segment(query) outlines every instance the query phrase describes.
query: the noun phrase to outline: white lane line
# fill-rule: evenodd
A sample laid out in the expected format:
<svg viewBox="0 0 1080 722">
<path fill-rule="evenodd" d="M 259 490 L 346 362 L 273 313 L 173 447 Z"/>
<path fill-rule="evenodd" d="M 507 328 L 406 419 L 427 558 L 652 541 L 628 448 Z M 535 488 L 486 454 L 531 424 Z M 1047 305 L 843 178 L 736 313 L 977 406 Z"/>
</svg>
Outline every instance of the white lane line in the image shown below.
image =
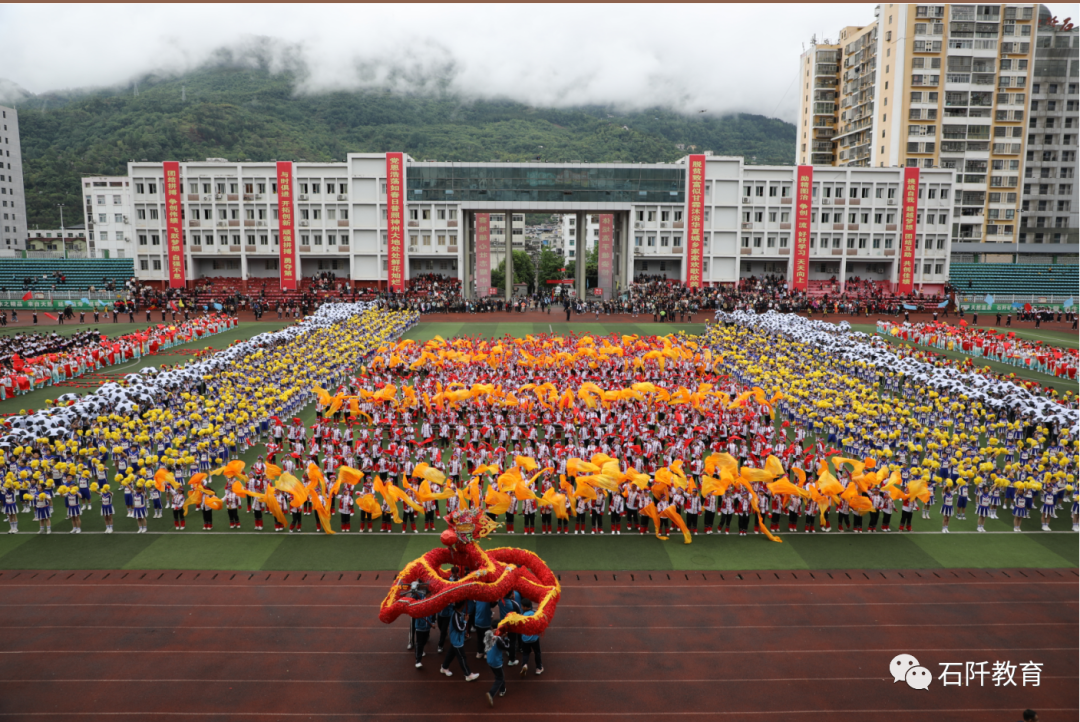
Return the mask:
<svg viewBox="0 0 1080 722">
<path fill-rule="evenodd" d="M 181 649 L 159 650 L 133 649 L 83 650 L 59 650 L 50 648 L 33 650 L 0 650 L 0 655 L 65 654 L 191 654 L 205 655 L 216 654 L 253 655 L 301 655 L 358 656 L 382 655 L 409 656 L 399 651 L 318 651 L 306 650 L 286 651 L 277 649 L 257 650 L 195 650 Z M 735 654 L 791 654 L 791 649 L 771 650 L 756 650 L 678 650 L 668 651 L 638 650 L 618 651 L 618 655 L 685 654 L 704 655 Z M 1076 652 L 1080 647 L 1032 647 L 958 648 L 908 649 L 908 653 L 954 652 L 1051 651 L 1061 651 Z M 887 648 L 873 649 L 866 648 L 846 649 L 817 649 L 815 653 L 877 654 L 895 652 L 895 645 Z M 552 652 L 545 652 L 545 656 L 611 655 L 611 651 L 575 650 L 561 650 Z"/>
<path fill-rule="evenodd" d="M 1079 622 L 1072 620 L 1057 622 L 979 623 L 915 623 L 893 624 L 874 623 L 868 624 L 830 624 L 810 623 L 783 625 L 715 625 L 663 626 L 647 625 L 614 626 L 608 625 L 568 626 L 558 625 L 559 630 L 616 631 L 631 629 L 640 631 L 673 630 L 799 629 L 809 631 L 820 629 L 903 628 L 911 629 L 926 628 L 967 628 L 1076 626 Z M 230 631 L 275 630 L 283 632 L 292 630 L 313 631 L 331 631 L 398 630 L 391 625 L 356 626 L 333 625 L 321 626 L 304 626 L 290 625 L 284 628 L 280 625 L 178 625 L 177 630 L 209 630 Z M 96 630 L 159 631 L 161 626 L 101 625 L 26 625 L 23 619 L 17 626 L 0 626 L 5 632 L 18 631 L 35 632 L 48 629 L 63 630 Z"/>
<path fill-rule="evenodd" d="M 357 712 L 335 713 L 305 712 L 290 713 L 284 712 L 230 712 L 226 711 L 198 712 L 0 712 L 0 717 L 69 717 L 137 716 L 147 719 L 167 717 L 206 717 L 221 718 L 228 717 L 251 718 L 352 718 L 363 719 L 375 717 L 416 717 L 427 719 L 442 717 L 457 717 L 476 718 L 477 712 L 438 712 L 431 710 L 417 713 L 403 712 Z M 872 709 L 820 709 L 767 711 L 763 710 L 741 711 L 716 710 L 699 712 L 693 711 L 664 711 L 663 717 L 752 717 L 775 716 L 779 718 L 786 718 L 792 715 L 863 715 L 873 719 L 883 714 L 895 714 L 910 719 L 912 714 L 973 713 L 1013 713 L 1015 705 L 1001 708 L 921 708 L 883 709 L 879 707 Z M 657 717 L 657 712 L 570 712 L 554 710 L 531 712 L 514 710 L 513 717 L 583 717 L 594 718 Z M 1044 712 L 1077 712 L 1078 708 L 1039 708 Z"/>
<path fill-rule="evenodd" d="M 935 602 L 849 602 L 799 603 L 798 607 L 887 606 L 913 607 L 918 606 L 954 606 L 1011 605 L 1019 604 L 1030 605 L 1047 605 L 1080 604 L 1080 599 L 1057 600 L 999 600 L 958 602 L 954 600 Z M 618 604 L 573 605 L 560 603 L 557 609 L 636 608 L 694 608 L 791 607 L 791 603 L 732 603 L 710 604 Z M 85 603 L 81 602 L 63 603 L 27 603 L 0 604 L 0 608 L 9 607 L 95 607 L 146 607 L 148 603 L 119 603 L 107 602 Z M 281 608 L 380 608 L 379 604 L 301 604 L 261 602 L 260 607 Z M 149 603 L 156 609 L 176 607 L 190 609 L 190 604 Z M 198 603 L 200 608 L 221 607 L 235 609 L 235 604 Z"/>
<path fill-rule="evenodd" d="M 5 683 L 49 684 L 64 683 L 114 683 L 118 684 L 141 683 L 165 683 L 198 684 L 212 683 L 227 684 L 263 683 L 336 684 L 349 684 L 367 682 L 378 684 L 416 684 L 417 679 L 374 679 L 366 680 L 358 678 L 338 679 L 265 679 L 260 678 L 242 679 L 169 679 L 155 678 L 113 679 L 73 679 L 65 677 L 40 679 L 5 679 Z M 674 683 L 688 684 L 814 682 L 867 681 L 889 681 L 891 677 L 872 677 L 772 678 L 710 679 L 683 679 L 675 678 L 654 680 L 665 684 Z M 530 675 L 529 685 L 538 684 L 594 683 L 611 684 L 640 684 L 645 680 L 637 679 L 558 679 L 550 677 L 533 680 Z M 1054 679 L 1078 679 L 1077 675 L 1067 675 L 1061 676 L 1041 675 L 1041 680 Z M 452 679 L 436 679 L 434 683 L 455 684 L 461 681 Z"/>
</svg>

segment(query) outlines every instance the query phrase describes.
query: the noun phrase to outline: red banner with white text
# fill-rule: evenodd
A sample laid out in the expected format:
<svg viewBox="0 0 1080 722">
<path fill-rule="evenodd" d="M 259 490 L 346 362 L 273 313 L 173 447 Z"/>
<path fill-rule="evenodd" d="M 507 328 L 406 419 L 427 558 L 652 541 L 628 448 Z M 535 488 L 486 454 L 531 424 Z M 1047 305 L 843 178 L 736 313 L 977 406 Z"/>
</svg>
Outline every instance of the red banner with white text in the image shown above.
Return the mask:
<svg viewBox="0 0 1080 722">
<path fill-rule="evenodd" d="M 490 239 L 490 213 L 476 213 L 475 218 L 475 281 L 477 298 L 489 296 L 491 289 L 491 274 Z"/>
<path fill-rule="evenodd" d="M 706 155 L 689 155 L 688 162 L 687 187 L 686 195 L 687 201 L 688 236 L 687 241 L 686 283 L 689 288 L 700 288 L 703 284 L 704 209 L 705 173 Z"/>
<path fill-rule="evenodd" d="M 168 258 L 169 288 L 182 288 L 186 286 L 185 254 L 183 241 L 181 199 L 181 183 L 179 162 L 163 162 L 166 226 L 167 250 Z"/>
<path fill-rule="evenodd" d="M 809 246 L 812 203 L 813 166 L 799 165 L 797 171 L 797 180 L 795 192 L 795 226 L 791 290 L 804 291 L 808 288 L 809 272 Z"/>
<path fill-rule="evenodd" d="M 912 292 L 914 284 L 915 258 L 915 241 L 918 207 L 919 168 L 904 168 L 902 192 L 901 245 L 898 279 L 897 294 L 908 294 Z"/>
<path fill-rule="evenodd" d="M 598 286 L 604 297 L 609 299 L 613 297 L 614 241 L 613 233 L 614 229 L 614 216 L 610 214 L 599 214 L 598 260 Z"/>
<path fill-rule="evenodd" d="M 279 225 L 279 270 L 280 286 L 283 291 L 298 290 L 298 269 L 296 239 L 294 229 L 294 213 L 293 204 L 294 188 L 293 167 L 291 162 L 277 162 L 278 221 Z"/>
<path fill-rule="evenodd" d="M 405 290 L 405 216 L 405 182 L 404 153 L 386 153 L 387 183 L 387 242 L 388 280 L 389 288 L 397 293 Z"/>
</svg>

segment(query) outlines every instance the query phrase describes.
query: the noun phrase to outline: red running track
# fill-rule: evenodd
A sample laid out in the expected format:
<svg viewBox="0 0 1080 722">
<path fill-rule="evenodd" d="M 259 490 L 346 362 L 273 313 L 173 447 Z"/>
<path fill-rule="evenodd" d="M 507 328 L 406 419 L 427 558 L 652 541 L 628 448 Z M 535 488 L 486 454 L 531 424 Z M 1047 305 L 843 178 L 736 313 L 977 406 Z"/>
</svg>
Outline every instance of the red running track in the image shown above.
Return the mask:
<svg viewBox="0 0 1080 722">
<path fill-rule="evenodd" d="M 508 666 L 508 694 L 489 709 L 483 696 L 493 677 L 482 660 L 469 659 L 482 678 L 465 684 L 455 664 L 453 678 L 440 676 L 433 641 L 423 670 L 416 670 L 406 646 L 406 620 L 389 627 L 377 621 L 377 608 L 393 573 L 73 572 L 0 572 L 0 624 L 2 628 L 0 719 L 159 720 L 313 719 L 437 720 L 495 714 L 519 719 L 588 719 L 914 720 L 1016 720 L 1024 708 L 1036 708 L 1042 720 L 1077 720 L 1078 578 L 1076 570 L 942 570 L 876 572 L 562 573 L 563 597 L 553 626 L 542 640 L 546 674 L 521 678 Z M 1015 687 L 944 686 L 938 678 L 943 662 L 981 662 L 1042 663 L 1040 686 L 1024 686 L 1018 669 Z M 889 675 L 889 661 L 901 651 L 912 654 L 935 675 L 929 690 L 914 690 Z"/>
</svg>

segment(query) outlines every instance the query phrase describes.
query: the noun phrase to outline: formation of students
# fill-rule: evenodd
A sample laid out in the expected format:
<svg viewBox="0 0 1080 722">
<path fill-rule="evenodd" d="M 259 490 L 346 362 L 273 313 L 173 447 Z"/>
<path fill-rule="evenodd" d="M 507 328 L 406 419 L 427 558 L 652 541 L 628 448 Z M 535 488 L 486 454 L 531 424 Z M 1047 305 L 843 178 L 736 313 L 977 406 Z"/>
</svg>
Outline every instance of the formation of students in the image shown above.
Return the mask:
<svg viewBox="0 0 1080 722">
<path fill-rule="evenodd" d="M 114 531 L 114 494 L 123 497 L 126 518 L 135 518 L 140 531 L 146 528 L 146 520 L 183 507 L 186 496 L 182 486 L 195 475 L 234 460 L 269 432 L 273 418 L 299 412 L 312 398 L 311 387 L 345 377 L 349 357 L 362 358 L 385 340 L 397 336 L 416 319 L 413 315 L 384 313 L 363 305 L 345 305 L 309 318 L 308 322 L 271 334 L 263 334 L 212 356 L 166 372 L 134 378 L 126 387 L 113 383 L 92 394 L 46 410 L 21 415 L 7 423 L 12 427 L 0 442 L 0 468 L 3 472 L 4 505 L 11 532 L 17 531 L 19 513 L 33 514 L 41 533 L 50 533 L 54 506 L 65 509 L 75 534 L 97 495 L 107 532 Z M 208 494 L 202 510 L 210 516 L 217 505 Z M 169 484 L 161 484 L 160 469 L 173 473 Z"/>
<path fill-rule="evenodd" d="M 112 338 L 101 335 L 96 329 L 75 335 L 71 343 L 57 345 L 47 339 L 27 347 L 34 351 L 34 355 L 26 355 L 25 351 L 12 353 L 0 366 L 0 401 L 24 394 L 37 389 L 71 380 L 105 367 L 134 360 L 174 346 L 221 333 L 236 326 L 237 318 L 216 314 L 210 314 L 192 319 L 176 326 L 152 326 L 143 331 Z"/>
<path fill-rule="evenodd" d="M 910 531 L 914 515 L 942 514 L 943 528 L 972 501 L 982 521 L 1008 508 L 1017 529 L 1036 506 L 1044 527 L 1075 495 L 1077 435 L 1075 397 L 1036 399 L 994 386 L 994 397 L 975 387 L 944 388 L 918 373 L 918 362 L 889 356 L 843 359 L 786 327 L 785 353 L 776 353 L 777 335 L 743 322 L 713 327 L 703 339 L 573 336 L 388 342 L 416 318 L 369 309 L 360 324 L 333 324 L 315 334 L 328 347 L 305 347 L 270 363 L 238 360 L 240 373 L 212 380 L 207 388 L 178 385 L 160 398 L 157 413 L 93 418 L 76 431 L 83 440 L 30 442 L 5 457 L 7 489 L 50 507 L 59 487 L 76 488 L 81 513 L 94 493 L 111 495 L 105 463 L 116 466 L 112 480 L 132 518 L 172 509 L 175 529 L 184 529 L 185 484 L 265 440 L 269 453 L 250 467 L 243 489 L 227 485 L 200 505 L 206 528 L 212 528 L 214 511 L 227 511 L 231 529 L 242 529 L 240 516 L 249 510 L 262 530 L 269 492 L 290 515 L 289 531 L 303 531 L 305 516 L 314 516 L 315 528 L 330 531 L 318 508 L 338 515 L 335 532 L 365 531 L 438 531 L 436 521 L 474 483 L 497 504 L 507 533 L 603 533 L 642 532 L 684 525 L 689 533 L 760 532 L 832 530 L 850 531 Z M 312 482 L 312 470 L 333 480 L 343 468 L 357 471 L 331 493 L 322 487 L 300 508 L 290 508 L 295 496 L 275 483 L 278 471 Z M 796 487 L 774 486 L 780 475 L 722 483 L 720 456 L 752 470 L 765 468 L 773 456 Z M 292 416 L 308 402 L 315 384 L 327 384 L 335 393 L 317 389 L 323 418 L 310 430 Z M 412 474 L 421 463 L 444 475 L 447 497 L 434 498 Z M 528 492 L 508 493 L 503 477 L 521 459 L 530 459 Z M 361 362 L 317 371 L 317 365 L 363 340 Z M 582 468 L 615 460 L 618 469 L 599 485 L 579 482 L 598 473 Z M 168 469 L 177 487 L 151 483 L 160 468 Z M 270 383 L 285 391 L 252 404 Z M 195 390 L 206 405 L 190 404 Z M 383 331 L 364 335 L 365 323 Z"/>
<path fill-rule="evenodd" d="M 1015 332 L 1001 333 L 996 330 L 962 325 L 953 326 L 942 323 L 897 323 L 879 320 L 876 327 L 879 333 L 902 338 L 921 345 L 958 352 L 977 358 L 983 358 L 1013 365 L 1067 379 L 1075 379 L 1080 357 L 1079 350 L 1053 346 L 1016 336 Z"/>
</svg>

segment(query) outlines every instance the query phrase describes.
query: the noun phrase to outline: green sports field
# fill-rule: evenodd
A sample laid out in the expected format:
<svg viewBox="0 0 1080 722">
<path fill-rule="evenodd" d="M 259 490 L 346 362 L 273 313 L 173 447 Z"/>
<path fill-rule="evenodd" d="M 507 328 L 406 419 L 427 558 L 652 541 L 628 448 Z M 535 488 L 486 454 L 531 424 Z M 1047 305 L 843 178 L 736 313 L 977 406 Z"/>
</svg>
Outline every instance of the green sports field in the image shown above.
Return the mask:
<svg viewBox="0 0 1080 722">
<path fill-rule="evenodd" d="M 514 545 L 535 551 L 557 570 L 688 570 L 1062 567 L 1075 569 L 1080 561 L 1080 550 L 1066 510 L 1052 523 L 1053 533 L 1040 532 L 1038 519 L 1028 519 L 1023 534 L 1012 533 L 1009 518 L 987 522 L 988 533 L 976 534 L 974 519 L 952 521 L 950 535 L 940 534 L 940 518 L 914 520 L 915 534 L 877 533 L 782 534 L 783 543 L 773 543 L 760 536 L 698 536 L 687 546 L 677 534 L 665 543 L 652 536 L 627 535 L 615 536 L 528 536 L 497 533 L 486 546 Z M 305 517 L 305 533 L 274 532 L 268 514 L 266 531 L 254 532 L 251 515 L 241 512 L 243 530 L 229 531 L 225 511 L 215 512 L 215 531 L 201 531 L 201 513 L 190 514 L 187 531 L 173 532 L 171 510 L 161 519 L 149 519 L 150 534 L 134 534 L 136 523 L 120 514 L 115 518 L 117 534 L 105 535 L 102 519 L 96 510 L 85 515 L 83 535 L 68 535 L 70 527 L 61 510 L 54 512 L 54 532 L 50 535 L 36 535 L 37 525 L 29 515 L 20 515 L 20 534 L 0 536 L 0 569 L 184 569 L 365 571 L 397 569 L 439 543 L 437 534 L 353 533 L 330 536 L 314 533 L 314 517 Z M 420 323 L 405 335 L 417 340 L 460 335 L 494 337 L 549 333 L 639 334 L 698 333 L 705 327 L 686 324 L 520 323 L 485 323 L 470 321 L 461 323 Z M 198 344 L 221 348 L 234 341 L 286 325 L 271 323 L 249 323 Z M 131 370 L 159 362 L 174 363 L 181 357 L 150 357 L 130 366 Z M 54 397 L 72 390 L 55 386 L 37 394 Z M 299 415 L 309 426 L 316 416 L 313 404 Z M 27 396 L 5 404 L 16 409 L 31 406 Z M 250 464 L 263 449 L 257 446 L 241 457 Z"/>
<path fill-rule="evenodd" d="M 138 371 L 142 368 L 164 364 L 172 366 L 186 361 L 191 357 L 181 352 L 198 350 L 206 348 L 222 349 L 239 340 L 245 340 L 261 333 L 272 332 L 288 326 L 291 322 L 245 322 L 222 333 L 168 349 L 159 355 L 145 356 L 133 362 L 101 368 L 97 373 L 106 376 L 116 375 L 121 376 Z M 0 414 L 11 414 L 26 409 L 36 409 L 44 407 L 45 401 L 70 393 L 90 393 L 92 389 L 73 386 L 50 386 L 0 402 Z M 106 336 L 115 337 L 147 329 L 147 323 L 137 324 L 102 324 L 98 326 L 82 326 L 67 324 L 46 329 L 67 335 L 94 327 Z M 0 330 L 1 334 L 8 335 L 21 331 L 26 332 L 28 327 L 16 328 L 8 327 Z M 86 380 L 86 376 L 72 380 L 76 385 Z M 44 328 L 33 329 L 44 332 Z"/>
<path fill-rule="evenodd" d="M 666 542 L 649 535 L 525 535 L 498 533 L 484 543 L 484 547 L 514 546 L 536 551 L 554 570 L 648 570 L 970 568 L 1038 567 L 1043 568 L 1074 568 L 1078 566 L 1077 534 L 1067 532 L 1039 533 L 1037 520 L 1027 520 L 1028 533 L 1011 533 L 1006 522 L 991 520 L 986 527 L 996 533 L 973 534 L 974 521 L 952 523 L 955 533 L 851 533 L 781 534 L 782 543 L 771 542 L 761 536 L 696 536 L 688 546 L 677 533 Z M 201 531 L 201 513 L 190 514 L 187 531 L 172 532 L 171 511 L 164 518 L 148 520 L 152 533 L 134 534 L 135 522 L 118 514 L 116 526 L 127 533 L 70 535 L 68 522 L 56 517 L 53 535 L 36 535 L 36 522 L 24 521 L 19 535 L 0 535 L 0 569 L 180 569 L 365 571 L 395 570 L 439 544 L 438 534 L 366 533 L 327 535 L 314 533 L 314 517 L 305 517 L 305 534 L 272 531 L 272 520 L 264 532 L 251 532 L 251 515 L 241 512 L 244 531 L 229 531 L 225 511 L 215 513 L 215 532 Z M 937 515 L 932 521 L 915 519 L 914 530 L 936 530 L 941 523 Z M 87 529 L 102 528 L 97 511 L 84 517 Z M 1068 518 L 1055 520 L 1054 528 L 1068 530 Z"/>
<path fill-rule="evenodd" d="M 973 357 L 961 352 L 923 346 L 907 340 L 889 336 L 880 336 L 892 345 L 905 345 L 960 361 L 964 361 L 970 358 L 979 367 L 989 367 L 993 372 L 1001 374 L 1014 374 L 1020 378 L 1035 381 L 1044 386 L 1049 386 L 1061 392 L 1077 390 L 1076 382 L 1016 366 L 982 358 Z M 1042 340 L 1048 344 L 1069 347 L 1068 339 L 1055 336 L 1051 338 L 1049 334 L 1060 334 L 1066 332 L 1047 332 L 1048 338 Z M 852 329 L 875 335 L 877 330 L 875 324 L 852 324 Z M 1071 347 L 1076 348 L 1076 337 L 1072 334 Z"/>
</svg>

